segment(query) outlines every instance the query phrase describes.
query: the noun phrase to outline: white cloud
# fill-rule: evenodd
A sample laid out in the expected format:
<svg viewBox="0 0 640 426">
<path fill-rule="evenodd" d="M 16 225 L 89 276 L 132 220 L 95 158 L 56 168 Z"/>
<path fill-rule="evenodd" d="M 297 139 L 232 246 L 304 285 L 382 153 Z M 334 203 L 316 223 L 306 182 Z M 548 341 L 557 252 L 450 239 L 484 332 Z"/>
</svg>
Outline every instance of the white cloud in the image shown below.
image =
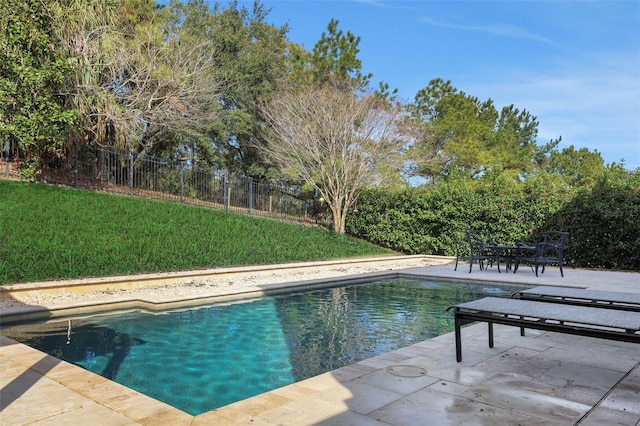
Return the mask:
<svg viewBox="0 0 640 426">
<path fill-rule="evenodd" d="M 497 23 L 489 25 L 473 25 L 457 24 L 440 21 L 430 18 L 422 18 L 421 21 L 429 25 L 444 28 L 458 30 L 486 33 L 516 39 L 536 41 L 551 44 L 555 44 L 551 39 L 535 34 L 525 28 L 501 23 Z"/>
<path fill-rule="evenodd" d="M 539 119 L 539 139 L 542 143 L 561 136 L 563 140 L 561 147 L 572 145 L 578 149 L 583 147 L 601 152 L 606 164 L 624 158 L 629 168 L 640 167 L 640 75 L 640 68 L 632 57 L 624 62 L 618 57 L 612 60 L 602 55 L 597 62 L 563 64 L 559 69 L 537 72 L 503 69 L 484 74 L 490 82 L 477 81 L 469 86 L 460 88 L 481 99 L 492 98 L 498 107 L 513 104 L 520 109 L 526 109 Z"/>
</svg>

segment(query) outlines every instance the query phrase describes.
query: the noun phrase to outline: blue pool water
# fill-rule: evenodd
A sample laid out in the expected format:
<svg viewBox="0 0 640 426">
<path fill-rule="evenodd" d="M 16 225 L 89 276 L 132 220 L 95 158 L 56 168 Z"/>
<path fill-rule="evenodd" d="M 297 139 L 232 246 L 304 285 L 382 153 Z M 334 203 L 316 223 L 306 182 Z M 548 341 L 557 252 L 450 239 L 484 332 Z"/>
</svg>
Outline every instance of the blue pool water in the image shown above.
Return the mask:
<svg viewBox="0 0 640 426">
<path fill-rule="evenodd" d="M 350 364 L 412 344 L 453 330 L 453 315 L 445 311 L 447 306 L 488 296 L 509 296 L 512 291 L 523 289 L 511 285 L 438 282 L 430 280 L 394 279 L 372 283 L 276 296 L 160 314 L 144 312 L 121 313 L 47 323 L 18 325 L 2 329 L 2 334 L 94 372 L 194 415 Z"/>
</svg>

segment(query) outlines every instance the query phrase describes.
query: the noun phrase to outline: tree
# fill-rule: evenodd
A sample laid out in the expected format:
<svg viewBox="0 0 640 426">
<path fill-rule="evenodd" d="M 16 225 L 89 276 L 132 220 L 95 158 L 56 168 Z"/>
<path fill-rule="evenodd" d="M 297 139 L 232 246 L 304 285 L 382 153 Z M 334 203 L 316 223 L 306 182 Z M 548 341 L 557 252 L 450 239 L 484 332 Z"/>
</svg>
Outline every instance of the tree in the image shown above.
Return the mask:
<svg viewBox="0 0 640 426">
<path fill-rule="evenodd" d="M 449 81 L 434 78 L 428 86 L 417 93 L 413 104 L 406 105 L 410 118 L 422 131 L 409 155 L 415 162 L 414 174 L 427 178 L 431 183 L 436 183 L 439 177 L 449 176 L 456 171 L 461 171 L 468 176 L 477 175 L 481 170 L 481 165 L 485 163 L 487 150 L 484 144 L 493 130 L 498 114 L 490 100 L 482 104 L 476 98 L 470 97 L 454 88 Z"/>
<path fill-rule="evenodd" d="M 66 42 L 66 51 L 77 63 L 75 78 L 68 87 L 68 105 L 78 109 L 81 115 L 81 125 L 71 139 L 72 144 L 81 145 L 87 141 L 140 152 L 175 148 L 186 138 L 201 139 L 217 112 L 221 80 L 216 71 L 216 52 L 211 47 L 210 33 L 200 31 L 206 24 L 208 17 L 206 5 L 196 1 L 185 4 L 175 1 L 158 10 L 152 0 L 119 0 L 95 3 L 85 0 L 69 0 L 60 3 L 60 15 L 66 17 L 59 37 Z"/>
<path fill-rule="evenodd" d="M 269 173 L 269 165 L 262 162 L 257 153 L 254 144 L 259 137 L 258 124 L 264 121 L 258 103 L 270 100 L 275 94 L 277 89 L 287 77 L 288 70 L 286 51 L 292 47 L 286 41 L 287 26 L 277 28 L 266 23 L 269 10 L 265 9 L 258 1 L 254 2 L 253 9 L 239 8 L 237 0 L 224 9 L 218 5 L 214 6 L 211 28 L 212 34 L 211 43 L 217 53 L 219 72 L 224 76 L 225 86 L 221 99 L 221 113 L 209 132 L 209 136 L 226 169 L 255 177 L 263 177 Z"/>
<path fill-rule="evenodd" d="M 512 105 L 506 106 L 499 113 L 491 99 L 483 102 L 454 88 L 449 81 L 434 78 L 427 87 L 419 91 L 413 103 L 407 106 L 411 122 L 423 129 L 410 155 L 416 164 L 414 173 L 435 183 L 438 178 L 461 172 L 471 178 L 478 177 L 489 169 L 495 168 L 510 173 L 515 180 L 533 172 L 541 163 L 544 157 L 559 143 L 559 139 L 543 146 L 538 146 L 536 142 L 538 124 L 536 117 L 525 110 L 521 111 Z"/>
<path fill-rule="evenodd" d="M 321 39 L 316 43 L 312 52 L 311 61 L 313 69 L 313 81 L 317 84 L 333 83 L 347 90 L 366 88 L 373 74 L 361 74 L 361 62 L 358 58 L 360 38 L 349 32 L 345 34 L 342 30 L 338 30 L 339 20 L 332 19 L 328 24 L 327 32 L 322 34 Z"/>
<path fill-rule="evenodd" d="M 76 117 L 76 110 L 64 108 L 64 97 L 61 92 L 65 82 L 73 69 L 62 53 L 53 32 L 54 25 L 54 16 L 42 1 L 34 0 L 0 0 L 0 141 L 8 140 L 16 143 L 20 156 L 24 159 L 20 173 L 24 178 L 33 179 L 41 164 L 60 156 L 69 127 L 73 124 Z"/>
<path fill-rule="evenodd" d="M 541 146 L 537 144 L 538 122 L 536 117 L 532 115 L 526 110 L 521 111 L 513 105 L 509 105 L 502 108 L 489 143 L 492 155 L 490 165 L 497 166 L 512 173 L 512 177 L 519 177 L 528 175 L 536 171 L 542 164 L 542 160 L 560 143 L 561 137 Z"/>
<path fill-rule="evenodd" d="M 347 91 L 367 89 L 373 74 L 361 74 L 362 64 L 358 58 L 360 38 L 349 32 L 345 33 L 338 29 L 339 21 L 332 19 L 311 52 L 292 50 L 292 57 L 293 61 L 291 77 L 295 87 L 304 87 L 310 85 L 322 85 L 328 83 Z"/>
<path fill-rule="evenodd" d="M 546 169 L 551 173 L 556 173 L 562 176 L 565 181 L 568 185 L 576 187 L 593 185 L 605 171 L 604 161 L 598 151 L 591 152 L 586 148 L 582 148 L 577 150 L 572 146 L 562 149 L 562 151 L 553 150 L 548 158 Z"/>
<path fill-rule="evenodd" d="M 398 104 L 388 102 L 373 93 L 356 94 L 328 84 L 287 91 L 263 106 L 262 110 L 266 121 L 263 131 L 269 145 L 260 146 L 263 154 L 280 167 L 284 174 L 294 179 L 302 180 L 316 190 L 328 204 L 333 217 L 333 230 L 344 234 L 346 215 L 355 204 L 360 190 L 369 185 L 384 182 L 402 166 L 401 151 L 408 141 L 407 135 L 401 126 L 402 107 Z"/>
</svg>

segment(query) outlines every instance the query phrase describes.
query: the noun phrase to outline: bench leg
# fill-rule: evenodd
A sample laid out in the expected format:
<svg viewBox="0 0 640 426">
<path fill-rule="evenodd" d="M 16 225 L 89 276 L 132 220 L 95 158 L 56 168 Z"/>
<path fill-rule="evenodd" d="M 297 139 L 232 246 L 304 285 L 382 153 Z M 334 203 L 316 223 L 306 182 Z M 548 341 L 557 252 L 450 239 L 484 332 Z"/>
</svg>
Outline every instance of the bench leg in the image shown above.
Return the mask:
<svg viewBox="0 0 640 426">
<path fill-rule="evenodd" d="M 488 322 L 488 333 L 489 343 L 489 347 L 492 348 L 494 347 L 493 325 L 493 323 L 492 322 Z"/>
<path fill-rule="evenodd" d="M 454 320 L 455 327 L 455 331 L 456 351 L 456 358 L 457 362 L 461 362 L 462 358 L 461 337 L 461 324 L 460 320 L 456 314 Z"/>
</svg>

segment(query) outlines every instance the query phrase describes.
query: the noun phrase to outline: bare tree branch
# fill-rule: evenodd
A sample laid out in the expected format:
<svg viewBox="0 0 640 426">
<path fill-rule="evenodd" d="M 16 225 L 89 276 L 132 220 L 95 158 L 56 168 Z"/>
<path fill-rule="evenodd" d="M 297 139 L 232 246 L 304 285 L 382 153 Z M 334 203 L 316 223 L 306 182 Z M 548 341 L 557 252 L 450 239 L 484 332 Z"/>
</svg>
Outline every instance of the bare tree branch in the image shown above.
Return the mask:
<svg viewBox="0 0 640 426">
<path fill-rule="evenodd" d="M 402 111 L 400 105 L 390 103 L 371 93 L 359 95 L 326 85 L 321 87 L 312 87 L 285 93 L 262 107 L 267 122 L 264 130 L 268 145 L 262 148 L 264 154 L 282 169 L 283 173 L 293 178 L 302 180 L 316 189 L 327 202 L 332 212 L 334 231 L 345 233 L 345 220 L 349 209 L 353 207 L 360 189 L 372 184 L 384 183 L 402 167 L 402 151 L 410 140 L 401 125 Z"/>
</svg>

